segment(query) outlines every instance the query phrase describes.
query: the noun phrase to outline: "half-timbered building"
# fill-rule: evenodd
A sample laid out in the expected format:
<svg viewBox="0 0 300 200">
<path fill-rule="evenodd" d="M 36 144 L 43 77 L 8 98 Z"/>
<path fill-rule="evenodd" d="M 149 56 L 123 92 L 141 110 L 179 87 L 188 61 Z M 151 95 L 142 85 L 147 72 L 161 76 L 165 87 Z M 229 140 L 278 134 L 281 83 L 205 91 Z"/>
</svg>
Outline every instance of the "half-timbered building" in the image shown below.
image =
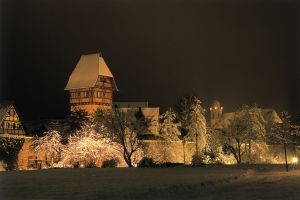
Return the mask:
<svg viewBox="0 0 300 200">
<path fill-rule="evenodd" d="M 5 101 L 1 101 L 0 104 L 0 134 L 8 134 L 21 135 L 25 135 L 26 133 L 24 128 L 19 114 L 13 102 Z"/>
<path fill-rule="evenodd" d="M 97 54 L 82 55 L 80 59 L 72 73 L 64 90 L 69 90 L 70 97 L 69 102 L 71 111 L 77 109 L 81 109 L 86 111 L 91 115 L 96 109 L 101 108 L 106 109 L 112 107 L 113 92 L 118 90 L 113 76 L 111 72 L 100 53 L 95 53 Z"/>
</svg>

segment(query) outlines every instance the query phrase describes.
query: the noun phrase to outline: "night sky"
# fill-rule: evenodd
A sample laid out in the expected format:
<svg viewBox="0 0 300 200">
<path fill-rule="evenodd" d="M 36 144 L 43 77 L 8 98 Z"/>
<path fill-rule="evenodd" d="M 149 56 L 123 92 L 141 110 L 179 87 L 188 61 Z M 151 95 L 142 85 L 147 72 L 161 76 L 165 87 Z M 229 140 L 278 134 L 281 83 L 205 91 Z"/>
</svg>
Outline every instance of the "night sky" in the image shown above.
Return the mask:
<svg viewBox="0 0 300 200">
<path fill-rule="evenodd" d="M 25 120 L 42 118 L 63 117 L 68 113 L 68 93 L 64 89 L 68 78 L 82 54 L 101 52 L 105 60 L 115 77 L 116 82 L 120 91 L 114 97 L 114 101 L 149 101 L 151 106 L 159 106 L 163 110 L 175 103 L 179 96 L 193 93 L 199 95 L 206 109 L 213 99 L 219 99 L 223 105 L 225 113 L 232 111 L 244 103 L 248 104 L 255 103 L 264 108 L 274 108 L 279 111 L 300 112 L 300 66 L 300 37 L 299 32 L 300 28 L 299 5 L 296 1 L 249 1 L 243 4 L 238 1 L 194 0 L 164 0 L 160 1 L 116 0 L 83 0 L 61 1 L 39 0 L 33 1 L 1 0 L 1 99 L 14 100 Z"/>
</svg>

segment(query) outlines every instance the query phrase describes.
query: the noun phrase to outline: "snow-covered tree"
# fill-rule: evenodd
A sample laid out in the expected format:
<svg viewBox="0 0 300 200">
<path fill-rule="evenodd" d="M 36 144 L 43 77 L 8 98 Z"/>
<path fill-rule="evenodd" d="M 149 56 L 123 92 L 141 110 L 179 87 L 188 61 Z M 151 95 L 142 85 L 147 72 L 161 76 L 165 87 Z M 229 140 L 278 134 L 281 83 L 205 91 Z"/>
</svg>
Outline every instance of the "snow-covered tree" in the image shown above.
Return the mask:
<svg viewBox="0 0 300 200">
<path fill-rule="evenodd" d="M 256 105 L 250 106 L 244 105 L 235 112 L 233 119 L 231 119 L 230 123 L 226 129 L 222 130 L 224 143 L 223 150 L 225 153 L 232 154 L 235 158 L 239 165 L 242 161 L 242 156 L 246 154 L 251 155 L 251 143 L 256 141 L 256 143 L 265 141 L 265 134 L 266 132 L 264 119 L 262 115 L 262 111 Z"/>
<path fill-rule="evenodd" d="M 161 119 L 160 126 L 160 133 L 164 140 L 176 141 L 180 139 L 180 134 L 181 136 L 180 129 L 180 123 L 176 122 L 175 121 L 177 117 L 175 112 L 170 108 L 169 110 L 168 110 L 160 116 L 160 121 Z"/>
<path fill-rule="evenodd" d="M 122 148 L 118 148 L 123 156 L 124 160 L 129 167 L 133 167 L 133 159 L 137 153 L 141 150 L 142 146 L 141 142 L 138 138 L 139 134 L 145 132 L 148 128 L 149 120 L 145 118 L 141 110 L 137 111 L 131 110 L 124 110 L 120 109 L 104 110 L 98 109 L 95 114 L 94 119 L 98 126 L 102 126 L 107 127 L 107 131 L 100 132 L 101 135 L 113 144 L 117 144 Z"/>
<path fill-rule="evenodd" d="M 294 126 L 293 126 L 291 121 L 291 117 L 288 112 L 281 112 L 280 115 L 280 117 L 282 121 L 282 123 L 274 123 L 271 128 L 271 130 L 268 136 L 269 136 L 273 144 L 279 144 L 283 145 L 283 148 L 285 157 L 286 171 L 288 171 L 288 166 L 286 149 L 288 144 L 294 143 L 296 138 L 300 136 L 300 130 L 299 130 Z"/>
<path fill-rule="evenodd" d="M 97 133 L 95 130 L 95 125 L 89 124 L 85 124 L 78 130 L 73 135 L 69 136 L 68 143 L 62 154 L 62 164 L 65 166 L 75 165 L 77 164 L 81 165 L 86 166 L 96 165 L 99 161 L 103 161 L 117 158 L 117 152 L 114 148 L 113 144 L 106 138 L 103 138 L 99 132 L 103 132 L 107 130 L 102 126 L 98 128 Z"/>
<path fill-rule="evenodd" d="M 60 133 L 57 131 L 47 131 L 49 132 L 45 132 L 43 137 L 37 137 L 33 138 L 32 147 L 34 151 L 40 151 L 44 152 L 48 155 L 50 155 L 51 163 L 51 167 L 53 167 L 53 164 L 58 162 L 61 158 L 61 153 L 63 149 L 64 145 L 61 142 L 62 138 Z"/>
<path fill-rule="evenodd" d="M 184 138 L 182 138 L 186 141 L 191 141 L 195 142 L 196 146 L 196 155 L 199 156 L 203 151 L 206 145 L 206 120 L 204 115 L 205 111 L 202 107 L 201 105 L 201 101 L 195 96 L 188 96 L 186 97 L 182 97 L 179 101 L 176 107 L 176 108 L 180 122 L 181 122 L 184 134 Z"/>
</svg>

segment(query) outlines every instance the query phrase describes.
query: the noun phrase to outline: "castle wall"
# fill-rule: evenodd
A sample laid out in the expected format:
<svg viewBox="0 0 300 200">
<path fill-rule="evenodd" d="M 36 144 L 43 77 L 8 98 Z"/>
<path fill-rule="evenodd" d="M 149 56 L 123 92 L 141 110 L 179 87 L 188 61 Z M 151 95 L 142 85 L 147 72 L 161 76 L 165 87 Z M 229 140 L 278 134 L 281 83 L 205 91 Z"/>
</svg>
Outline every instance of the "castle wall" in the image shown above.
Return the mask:
<svg viewBox="0 0 300 200">
<path fill-rule="evenodd" d="M 144 157 L 148 157 L 153 159 L 155 162 L 160 163 L 168 162 L 173 163 L 181 163 L 190 164 L 192 160 L 192 158 L 195 153 L 195 143 L 191 142 L 185 142 L 183 145 L 182 141 L 174 141 L 170 142 L 159 140 L 145 140 L 143 141 L 144 147 Z"/>
<path fill-rule="evenodd" d="M 150 122 L 148 129 L 148 132 L 143 134 L 151 134 L 158 135 L 159 133 L 159 107 L 142 107 L 141 110 L 146 119 L 148 119 Z M 137 111 L 140 109 L 138 108 L 118 108 L 119 110 L 123 112 L 133 111 Z"/>
<path fill-rule="evenodd" d="M 37 169 L 46 167 L 46 163 L 47 157 L 45 152 L 34 152 L 31 148 L 32 141 L 30 137 L 26 137 L 23 145 L 18 155 L 18 160 L 17 165 L 19 170 L 25 170 L 37 168 Z"/>
<path fill-rule="evenodd" d="M 76 110 L 77 109 L 84 110 L 89 113 L 87 114 L 91 116 L 95 113 L 96 110 L 100 108 L 101 109 L 109 109 L 113 108 L 111 106 L 97 105 L 88 104 L 86 105 L 80 105 L 72 106 L 70 107 L 71 111 L 71 112 Z"/>
</svg>

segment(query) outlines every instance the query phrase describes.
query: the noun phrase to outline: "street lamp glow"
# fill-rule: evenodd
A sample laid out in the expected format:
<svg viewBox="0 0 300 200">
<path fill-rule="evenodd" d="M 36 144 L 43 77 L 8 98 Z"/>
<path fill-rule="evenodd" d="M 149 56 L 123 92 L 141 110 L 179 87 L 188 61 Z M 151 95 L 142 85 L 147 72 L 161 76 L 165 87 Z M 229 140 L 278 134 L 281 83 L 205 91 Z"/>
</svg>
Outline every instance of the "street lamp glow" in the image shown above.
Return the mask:
<svg viewBox="0 0 300 200">
<path fill-rule="evenodd" d="M 292 163 L 294 163 L 294 164 L 298 163 L 298 158 L 297 157 L 293 157 L 292 159 Z"/>
</svg>

